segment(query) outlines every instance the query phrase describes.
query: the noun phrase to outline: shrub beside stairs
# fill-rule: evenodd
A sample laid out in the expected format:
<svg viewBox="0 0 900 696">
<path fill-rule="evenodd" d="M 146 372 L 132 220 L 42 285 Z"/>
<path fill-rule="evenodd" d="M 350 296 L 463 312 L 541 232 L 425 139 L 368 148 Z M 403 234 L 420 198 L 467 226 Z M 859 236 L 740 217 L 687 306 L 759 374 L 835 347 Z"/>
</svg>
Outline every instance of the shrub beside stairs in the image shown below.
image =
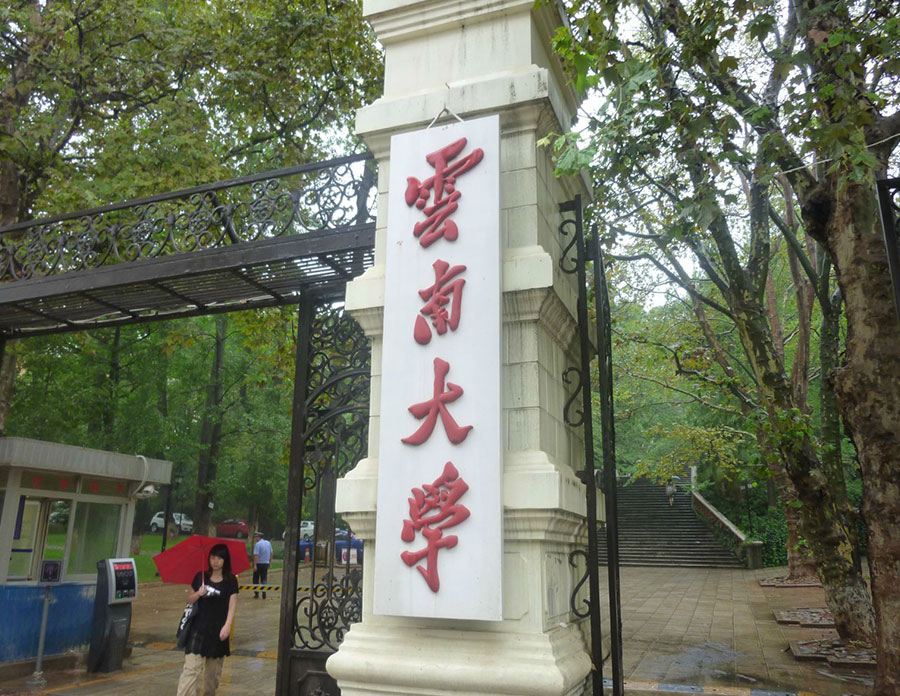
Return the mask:
<svg viewBox="0 0 900 696">
<path fill-rule="evenodd" d="M 644 479 L 639 479 L 627 485 L 620 481 L 617 490 L 617 500 L 620 566 L 656 566 L 741 568 L 746 567 L 715 535 L 707 525 L 696 516 L 692 508 L 690 492 L 679 488 L 673 506 L 669 506 L 664 486 Z M 598 557 L 601 565 L 605 565 L 607 561 L 606 533 L 602 528 L 598 541 Z"/>
</svg>

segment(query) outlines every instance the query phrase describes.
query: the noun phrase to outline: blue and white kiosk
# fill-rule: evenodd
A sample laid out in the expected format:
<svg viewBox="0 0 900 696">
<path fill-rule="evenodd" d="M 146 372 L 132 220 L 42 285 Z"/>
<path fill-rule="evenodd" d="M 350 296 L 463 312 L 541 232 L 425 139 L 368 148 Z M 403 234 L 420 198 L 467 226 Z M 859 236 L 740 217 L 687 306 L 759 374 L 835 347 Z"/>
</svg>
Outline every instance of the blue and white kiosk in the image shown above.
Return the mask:
<svg viewBox="0 0 900 696">
<path fill-rule="evenodd" d="M 40 577 L 42 560 L 61 559 L 61 582 L 54 584 L 49 611 L 44 654 L 48 656 L 86 649 L 90 639 L 99 560 L 129 557 L 136 500 L 149 486 L 165 484 L 170 481 L 172 464 L 168 461 L 15 437 L 0 438 L 0 631 L 0 664 L 34 659 L 37 655 L 45 590 Z"/>
</svg>

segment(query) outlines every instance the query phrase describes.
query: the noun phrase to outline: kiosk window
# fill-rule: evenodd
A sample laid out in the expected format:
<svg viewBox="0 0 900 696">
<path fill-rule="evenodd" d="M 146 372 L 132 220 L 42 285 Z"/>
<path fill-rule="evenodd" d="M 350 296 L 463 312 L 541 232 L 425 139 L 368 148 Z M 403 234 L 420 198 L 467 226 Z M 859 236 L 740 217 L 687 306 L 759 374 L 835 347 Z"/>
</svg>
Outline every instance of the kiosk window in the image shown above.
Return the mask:
<svg viewBox="0 0 900 696">
<path fill-rule="evenodd" d="M 69 513 L 71 505 L 70 500 L 51 500 L 49 506 L 49 523 L 42 559 L 63 559 L 66 542 Z"/>
<path fill-rule="evenodd" d="M 41 506 L 39 501 L 21 495 L 16 518 L 8 574 L 9 579 L 27 579 L 31 574 L 37 537 Z"/>
<path fill-rule="evenodd" d="M 67 575 L 89 574 L 96 571 L 97 560 L 115 556 L 120 522 L 121 505 L 78 502 L 75 506 L 75 516 L 70 547 L 70 556 L 66 571 Z"/>
</svg>

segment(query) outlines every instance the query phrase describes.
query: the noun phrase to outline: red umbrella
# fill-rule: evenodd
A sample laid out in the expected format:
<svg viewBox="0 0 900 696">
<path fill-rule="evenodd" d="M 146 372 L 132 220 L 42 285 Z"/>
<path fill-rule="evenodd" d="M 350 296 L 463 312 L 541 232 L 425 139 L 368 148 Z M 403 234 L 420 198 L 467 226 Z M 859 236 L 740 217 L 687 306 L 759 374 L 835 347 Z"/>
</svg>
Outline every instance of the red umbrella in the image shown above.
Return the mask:
<svg viewBox="0 0 900 696">
<path fill-rule="evenodd" d="M 246 548 L 243 542 L 233 539 L 223 539 L 197 535 L 193 535 L 176 545 L 154 556 L 153 560 L 163 582 L 190 584 L 198 571 L 207 571 L 209 551 L 216 544 L 223 544 L 229 549 L 232 573 L 237 574 L 251 567 Z"/>
</svg>

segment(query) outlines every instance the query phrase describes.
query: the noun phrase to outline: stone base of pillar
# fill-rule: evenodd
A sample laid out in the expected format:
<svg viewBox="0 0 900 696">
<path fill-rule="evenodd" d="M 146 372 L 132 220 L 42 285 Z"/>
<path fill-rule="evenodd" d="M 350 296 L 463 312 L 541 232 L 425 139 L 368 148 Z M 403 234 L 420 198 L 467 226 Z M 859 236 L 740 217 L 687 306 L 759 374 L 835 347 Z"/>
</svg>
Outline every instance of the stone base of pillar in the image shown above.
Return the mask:
<svg viewBox="0 0 900 696">
<path fill-rule="evenodd" d="M 538 451 L 506 452 L 505 462 L 504 563 L 503 622 L 454 621 L 373 615 L 372 610 L 374 587 L 374 560 L 377 553 L 374 509 L 378 459 L 366 459 L 338 483 L 337 508 L 366 546 L 362 622 L 352 625 L 337 653 L 328 659 L 327 670 L 338 682 L 343 696 L 370 696 L 392 694 L 431 696 L 572 696 L 583 694 L 591 666 L 581 621 L 573 622 L 568 602 L 577 578 L 567 559 L 570 550 L 585 547 L 585 523 L 576 479 L 568 467 L 554 466 L 545 453 Z"/>
<path fill-rule="evenodd" d="M 337 653 L 327 661 L 327 670 L 340 684 L 342 696 L 384 696 L 388 694 L 411 696 L 461 695 L 476 696 L 574 696 L 585 693 L 585 675 L 591 669 L 579 625 L 561 625 L 545 633 L 531 634 L 412 626 L 401 630 L 393 619 L 390 624 L 366 623 L 353 625 Z"/>
</svg>

